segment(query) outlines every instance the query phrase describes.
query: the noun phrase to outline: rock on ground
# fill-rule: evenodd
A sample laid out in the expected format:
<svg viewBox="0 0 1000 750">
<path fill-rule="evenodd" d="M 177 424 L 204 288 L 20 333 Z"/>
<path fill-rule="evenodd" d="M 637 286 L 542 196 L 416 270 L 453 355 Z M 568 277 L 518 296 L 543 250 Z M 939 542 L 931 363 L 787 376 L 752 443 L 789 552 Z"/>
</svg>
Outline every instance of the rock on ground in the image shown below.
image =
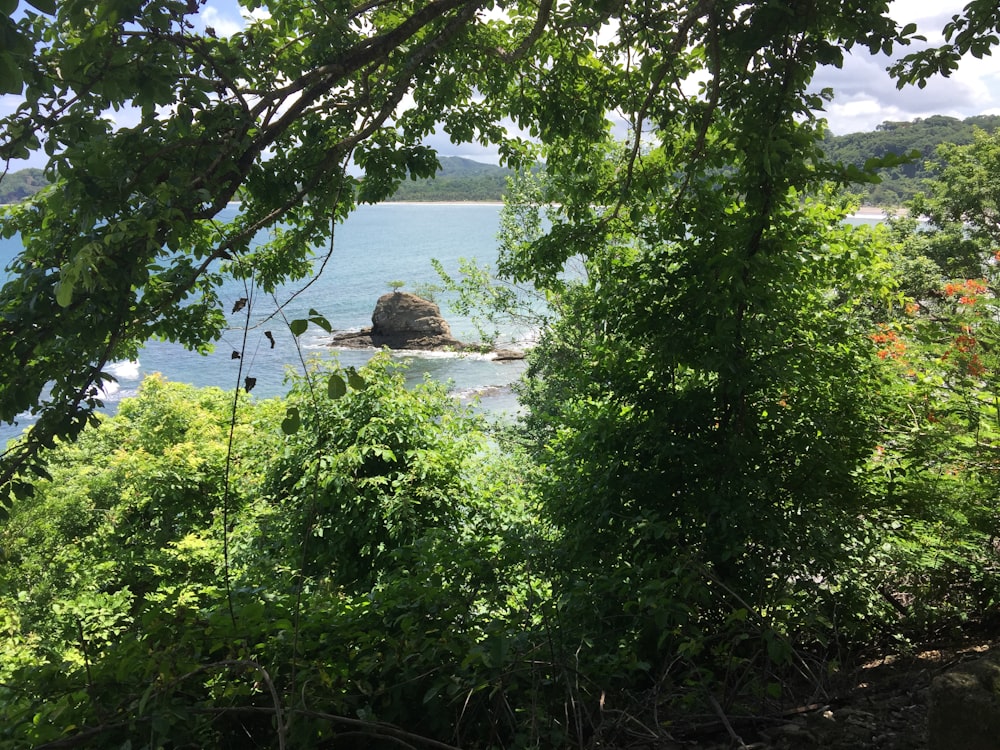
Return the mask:
<svg viewBox="0 0 1000 750">
<path fill-rule="evenodd" d="M 1000 747 L 1000 654 L 993 653 L 958 665 L 935 678 L 931 684 L 928 717 L 928 750 L 996 750 Z"/>
</svg>

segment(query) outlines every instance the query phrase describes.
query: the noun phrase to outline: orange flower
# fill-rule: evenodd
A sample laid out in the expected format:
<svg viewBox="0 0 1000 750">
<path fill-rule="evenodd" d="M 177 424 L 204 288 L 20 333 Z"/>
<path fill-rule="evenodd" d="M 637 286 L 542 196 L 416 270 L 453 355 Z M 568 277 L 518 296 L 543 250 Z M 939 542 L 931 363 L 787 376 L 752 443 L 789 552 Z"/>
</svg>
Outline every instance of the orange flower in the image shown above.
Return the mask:
<svg viewBox="0 0 1000 750">
<path fill-rule="evenodd" d="M 977 300 L 977 295 L 981 295 L 987 292 L 988 286 L 984 280 L 976 279 L 967 279 L 961 282 L 949 282 L 945 284 L 943 291 L 945 296 L 960 296 L 959 302 L 962 304 L 974 304 Z"/>
<path fill-rule="evenodd" d="M 968 374 L 977 377 L 982 376 L 986 370 L 976 354 L 973 354 L 966 366 Z"/>
<path fill-rule="evenodd" d="M 973 336 L 964 334 L 958 336 L 955 340 L 956 347 L 960 352 L 967 353 L 976 348 L 977 342 Z"/>
</svg>

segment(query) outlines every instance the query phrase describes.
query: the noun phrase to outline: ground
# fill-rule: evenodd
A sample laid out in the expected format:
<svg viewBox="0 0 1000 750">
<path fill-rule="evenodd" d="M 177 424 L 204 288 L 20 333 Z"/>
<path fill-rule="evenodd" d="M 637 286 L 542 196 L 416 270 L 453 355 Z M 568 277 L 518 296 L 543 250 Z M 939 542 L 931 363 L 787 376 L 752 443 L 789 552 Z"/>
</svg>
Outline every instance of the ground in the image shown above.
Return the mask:
<svg viewBox="0 0 1000 750">
<path fill-rule="evenodd" d="M 649 750 L 810 750 L 817 748 L 833 750 L 927 750 L 926 725 L 929 687 L 933 678 L 963 661 L 976 658 L 987 651 L 1000 649 L 1000 641 L 979 638 L 920 650 L 908 656 L 893 656 L 869 660 L 833 676 L 820 695 L 810 702 L 775 714 L 750 718 L 716 717 L 654 740 L 640 731 L 633 732 L 634 743 L 619 743 L 631 748 Z"/>
</svg>

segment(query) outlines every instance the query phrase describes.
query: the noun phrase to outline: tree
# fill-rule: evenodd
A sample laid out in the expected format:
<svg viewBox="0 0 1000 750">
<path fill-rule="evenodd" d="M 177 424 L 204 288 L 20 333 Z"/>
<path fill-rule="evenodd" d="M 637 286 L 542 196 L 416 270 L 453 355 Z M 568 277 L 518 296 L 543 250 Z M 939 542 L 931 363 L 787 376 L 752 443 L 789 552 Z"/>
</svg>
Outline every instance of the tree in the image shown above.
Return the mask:
<svg viewBox="0 0 1000 750">
<path fill-rule="evenodd" d="M 194 2 L 72 2 L 18 21 L 18 33 L 39 43 L 24 69 L 26 103 L 4 123 L 3 157 L 45 148 L 53 186 L 5 214 L 3 232 L 19 232 L 26 243 L 0 296 L 0 419 L 38 408 L 39 425 L 7 456 L 0 481 L 13 482 L 25 467 L 46 471 L 37 449 L 77 435 L 100 402 L 96 390 L 109 360 L 130 356 L 149 335 L 206 348 L 226 323 L 214 290 L 224 273 L 245 280 L 248 293 L 310 274 L 310 251 L 357 202 L 381 200 L 405 176 L 433 174 L 438 159 L 421 141 L 439 124 L 455 139 L 497 142 L 512 167 L 534 162 L 533 148 L 505 134 L 505 115 L 537 141 L 548 175 L 539 203 L 552 206 L 548 231 L 512 246 L 500 269 L 513 281 L 531 281 L 560 313 L 535 356 L 527 400 L 536 456 L 549 477 L 537 485 L 548 518 L 555 522 L 551 607 L 537 607 L 533 586 L 494 587 L 489 568 L 508 519 L 497 518 L 495 543 L 475 534 L 482 517 L 450 505 L 456 495 L 475 507 L 479 441 L 436 394 L 427 402 L 330 377 L 322 408 L 306 379 L 286 411 L 271 487 L 310 532 L 296 537 L 279 519 L 275 558 L 320 533 L 334 535 L 339 567 L 282 562 L 296 586 L 259 591 L 251 575 L 226 613 L 206 589 L 195 603 L 163 607 L 169 621 L 130 639 L 102 641 L 116 656 L 91 680 L 84 669 L 43 671 L 62 697 L 35 723 L 36 694 L 22 700 L 16 730 L 33 739 L 62 737 L 64 720 L 83 727 L 104 709 L 82 686 L 103 688 L 121 710 L 98 728 L 119 745 L 149 695 L 168 729 L 216 731 L 214 708 L 253 705 L 263 688 L 206 674 L 260 648 L 273 655 L 294 705 L 311 712 L 305 686 L 331 695 L 359 671 L 380 681 L 364 697 L 390 695 L 404 708 L 436 699 L 404 665 L 417 652 L 436 676 L 441 664 L 461 666 L 431 688 L 454 691 L 455 726 L 478 690 L 490 743 L 505 742 L 518 713 L 500 690 L 492 713 L 484 694 L 530 670 L 530 680 L 570 689 L 572 706 L 586 675 L 628 677 L 638 672 L 662 686 L 678 658 L 691 667 L 678 684 L 710 685 L 711 667 L 739 670 L 748 681 L 789 656 L 793 638 L 829 634 L 839 584 L 856 572 L 847 556 L 869 547 L 851 535 L 854 523 L 879 500 L 864 477 L 887 413 L 880 400 L 881 350 L 871 337 L 873 300 L 889 295 L 881 237 L 841 226 L 849 206 L 828 187 L 871 177 L 862 170 L 828 163 L 821 153 L 823 95 L 810 91 L 813 74 L 858 46 L 888 52 L 912 34 L 889 18 L 887 1 L 835 0 L 806 4 L 727 0 L 493 4 L 445 0 L 326 4 L 283 0 L 231 39 L 193 31 Z M 505 670 L 512 622 L 546 623 L 516 670 Z M 331 642 L 357 660 L 333 674 L 317 658 L 300 680 L 300 654 L 322 654 Z M 131 688 L 122 692 L 117 667 L 149 653 L 166 656 L 147 667 L 159 684 L 125 669 Z M 319 615 L 310 627 L 292 627 L 306 584 Z M 541 649 L 555 665 L 573 653 L 573 678 L 539 670 Z M 106 112 L 135 106 L 139 124 L 116 130 Z M 613 140 L 609 110 L 621 114 L 630 130 L 625 144 Z M 281 732 L 280 700 L 254 717 Z M 221 224 L 219 210 L 236 195 L 244 201 L 238 218 Z M 198 706 L 199 722 L 181 722 L 174 699 Z M 337 706 L 356 716 L 372 706 L 343 695 Z M 100 598 L 97 611 L 123 611 L 128 602 Z M 211 520 L 229 540 L 224 506 Z M 520 221 L 529 234 L 539 227 L 527 212 Z M 4 685 L 38 687 L 27 675 Z M 197 675 L 194 699 L 179 695 Z M 388 644 L 377 628 L 396 627 Z"/>
<path fill-rule="evenodd" d="M 21 94 L 24 82 L 24 70 L 28 65 L 28 60 L 34 51 L 31 37 L 20 30 L 12 17 L 18 6 L 18 0 L 8 0 L 0 10 L 0 64 L 0 94 Z M 51 14 L 55 12 L 56 4 L 54 0 L 28 0 L 28 4 L 38 11 Z"/>
<path fill-rule="evenodd" d="M 978 128 L 974 131 L 972 143 L 963 145 L 944 144 L 937 149 L 937 156 L 939 161 L 940 177 L 931 183 L 928 196 L 912 208 L 928 216 L 934 228 L 939 230 L 956 225 L 962 225 L 969 240 L 979 246 L 979 259 L 981 263 L 1000 249 L 1000 135 L 988 133 Z"/>
<path fill-rule="evenodd" d="M 28 438 L 4 456 L 0 485 L 25 493 L 30 486 L 12 478 L 34 462 L 39 447 L 78 434 L 100 404 L 98 390 L 110 361 L 131 357 L 149 337 L 164 337 L 200 351 L 211 345 L 226 323 L 215 292 L 222 274 L 231 274 L 264 291 L 310 274 L 312 250 L 356 203 L 384 200 L 404 175 L 431 176 L 437 167 L 436 156 L 420 142 L 438 122 L 458 140 L 499 141 L 503 133 L 489 103 L 474 101 L 474 86 L 502 88 L 548 18 L 551 6 L 509 6 L 507 23 L 479 19 L 484 4 L 459 0 L 368 5 L 280 2 L 267 5 L 268 13 L 231 38 L 196 31 L 191 19 L 201 4 L 164 0 L 124 4 L 111 0 L 102 3 L 62 2 L 47 15 L 28 13 L 16 23 L 18 35 L 35 46 L 23 63 L 25 102 L 3 122 L 0 157 L 7 160 L 44 148 L 52 187 L 4 214 L 3 235 L 21 234 L 26 249 L 11 267 L 15 278 L 0 293 L 3 383 L 0 393 L 0 419 L 10 421 L 28 408 L 40 417 Z M 109 112 L 133 107 L 139 123 L 117 129 Z M 237 196 L 243 201 L 240 215 L 229 223 L 217 220 L 218 212 Z M 258 247 L 252 238 L 271 227 L 270 241 Z M 352 160 L 365 171 L 361 180 L 346 172 Z M 261 3 L 246 2 L 246 10 L 261 9 Z"/>
<path fill-rule="evenodd" d="M 104 749 L 142 743 L 148 746 L 232 747 L 233 737 L 252 735 L 255 747 L 315 746 L 353 731 L 405 737 L 416 731 L 478 747 L 517 731 L 504 691 L 519 709 L 531 698 L 511 664 L 532 648 L 527 592 L 538 582 L 525 560 L 520 527 L 532 522 L 522 490 L 510 481 L 515 460 L 487 447 L 477 421 L 436 383 L 410 390 L 384 355 L 358 372 L 316 364 L 294 381 L 289 399 L 256 402 L 240 393 L 233 427 L 233 394 L 146 379 L 139 395 L 72 444 L 60 444 L 47 455 L 52 479 L 40 481 L 32 503 L 18 503 L 0 530 L 0 628 L 0 748 L 40 747 L 49 742 Z M 290 416 L 300 412 L 303 429 L 291 429 Z"/>
<path fill-rule="evenodd" d="M 929 78 L 935 75 L 949 76 L 958 69 L 962 58 L 969 53 L 978 59 L 992 54 L 993 48 L 1000 44 L 1000 37 L 997 33 L 1000 28 L 1000 10 L 992 0 L 972 0 L 965 7 L 962 14 L 955 14 L 943 29 L 945 44 L 920 50 L 905 56 L 889 69 L 897 79 L 897 87 L 915 84 L 923 88 Z"/>
<path fill-rule="evenodd" d="M 765 224 L 778 188 L 767 173 L 777 160 L 808 166 L 816 157 L 812 135 L 787 123 L 820 107 L 823 99 L 806 91 L 816 65 L 839 63 L 843 51 L 857 44 L 884 50 L 905 39 L 887 14 L 887 4 L 840 0 L 792 15 L 768 3 L 580 4 L 558 9 L 550 2 L 503 2 L 501 20 L 485 14 L 485 2 L 442 0 L 371 5 L 245 2 L 246 9 L 268 11 L 231 38 L 196 32 L 192 19 L 200 4 L 166 0 L 131 3 L 61 3 L 52 15 L 29 13 L 17 22 L 17 32 L 35 45 L 23 68 L 25 103 L 4 122 L 0 155 L 9 159 L 44 148 L 53 187 L 5 215 L 3 232 L 20 232 L 26 246 L 2 295 L 3 383 L 0 418 L 8 421 L 29 407 L 40 415 L 32 434 L 4 460 L 3 483 L 28 465 L 38 446 L 77 434 L 100 403 L 96 389 L 110 360 L 130 357 L 149 336 L 170 338 L 197 350 L 211 345 L 225 323 L 215 292 L 221 274 L 232 274 L 264 289 L 309 274 L 309 249 L 322 241 L 355 203 L 386 199 L 403 176 L 432 176 L 439 163 L 421 142 L 438 124 L 454 139 L 501 143 L 503 157 L 515 167 L 526 153 L 525 144 L 507 136 L 499 121 L 505 114 L 547 146 L 549 169 L 577 183 L 575 193 L 619 216 L 642 204 L 665 176 L 657 159 L 640 158 L 642 139 L 657 130 L 682 135 L 667 151 L 688 150 L 674 196 L 682 198 L 695 178 L 717 169 L 741 149 L 759 162 L 753 222 Z M 590 148 L 608 137 L 608 111 L 623 112 L 633 131 L 631 154 L 615 184 L 600 179 Z M 578 201 L 572 232 L 577 239 L 600 228 Z M 116 129 L 108 112 L 133 107 L 138 124 Z M 239 195 L 243 209 L 233 222 L 218 223 L 218 211 Z M 701 69 L 709 79 L 700 94 L 690 95 L 683 81 Z M 707 138 L 720 116 L 730 123 L 718 145 Z M 270 241 L 256 248 L 252 238 L 270 227 Z M 352 160 L 365 172 L 360 180 L 346 171 Z M 608 24 L 619 30 L 608 42 L 599 31 Z"/>
<path fill-rule="evenodd" d="M 877 564 L 863 576 L 883 576 L 883 587 L 896 593 L 908 618 L 938 629 L 979 616 L 995 605 L 998 595 L 994 547 L 996 532 L 996 469 L 998 362 L 997 298 L 1000 291 L 997 274 L 997 168 L 1000 139 L 977 130 L 973 143 L 961 146 L 943 145 L 938 149 L 938 178 L 925 183 L 926 192 L 910 203 L 910 214 L 928 217 L 924 226 L 909 218 L 890 222 L 900 248 L 893 261 L 910 301 L 871 333 L 887 369 L 882 393 L 893 411 L 885 421 L 871 476 L 880 476 L 882 505 L 864 520 Z"/>
</svg>

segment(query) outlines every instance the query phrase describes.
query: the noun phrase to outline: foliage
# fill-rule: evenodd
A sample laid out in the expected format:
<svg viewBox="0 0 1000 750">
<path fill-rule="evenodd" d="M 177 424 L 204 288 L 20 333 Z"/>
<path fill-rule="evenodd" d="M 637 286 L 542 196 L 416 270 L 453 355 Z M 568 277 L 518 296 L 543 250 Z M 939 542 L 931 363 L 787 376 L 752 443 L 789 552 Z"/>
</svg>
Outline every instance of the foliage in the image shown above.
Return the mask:
<svg viewBox="0 0 1000 750">
<path fill-rule="evenodd" d="M 927 47 L 902 57 L 889 69 L 897 79 L 897 86 L 901 88 L 909 84 L 916 84 L 921 88 L 925 87 L 928 79 L 937 74 L 947 77 L 957 70 L 962 57 L 969 54 L 978 59 L 992 54 L 992 49 L 1000 43 L 1000 10 L 989 0 L 972 0 L 964 8 L 962 14 L 955 14 L 943 29 L 945 43 L 936 47 Z"/>
<path fill-rule="evenodd" d="M 410 180 L 400 183 L 391 199 L 397 201 L 501 201 L 504 197 L 506 181 L 511 173 L 510 170 L 491 164 L 483 164 L 459 157 L 439 157 L 440 168 L 433 177 Z"/>
<path fill-rule="evenodd" d="M 443 386 L 429 383 L 407 392 L 399 375 L 389 376 L 389 360 L 381 357 L 369 365 L 364 381 L 357 377 L 346 387 L 340 374 L 316 369 L 294 383 L 288 399 L 288 410 L 301 414 L 301 427 L 289 437 L 281 457 L 274 463 L 267 491 L 281 502 L 276 514 L 285 532 L 267 535 L 274 539 L 287 539 L 302 532 L 309 541 L 308 555 L 298 563 L 309 576 L 321 573 L 348 590 L 370 590 L 385 571 L 408 565 L 403 555 L 433 529 L 452 529 L 468 510 L 471 477 L 469 465 L 484 446 L 471 418 L 457 413 Z M 325 379 L 334 398 L 319 408 L 312 401 L 311 383 Z"/>
<path fill-rule="evenodd" d="M 870 205 L 901 206 L 923 190 L 923 181 L 938 176 L 938 170 L 934 160 L 935 151 L 944 144 L 966 145 L 972 142 L 977 128 L 993 133 L 1000 122 L 1000 118 L 992 114 L 962 119 L 936 115 L 911 122 L 883 122 L 872 132 L 836 135 L 828 134 L 824 140 L 823 149 L 831 160 L 863 168 L 868 160 L 895 155 L 904 156 L 918 151 L 917 156 L 900 165 L 878 169 L 878 182 L 853 187 L 863 202 Z"/>
<path fill-rule="evenodd" d="M 538 540 L 526 494 L 510 481 L 518 469 L 485 444 L 477 422 L 457 408 L 437 385 L 406 391 L 385 357 L 358 374 L 319 365 L 295 381 L 288 401 L 253 403 L 241 396 L 232 454 L 228 454 L 232 394 L 146 380 L 139 397 L 70 446 L 60 445 L 50 453 L 51 483 L 40 483 L 33 506 L 20 506 L 3 528 L 3 649 L 0 747 L 37 746 L 49 741 L 85 742 L 89 747 L 149 746 L 231 746 L 233 731 L 249 732 L 258 746 L 272 746 L 280 735 L 292 744 L 310 744 L 351 733 L 411 735 L 386 723 L 447 740 L 509 736 L 514 731 L 494 697 L 526 680 L 513 672 L 539 635 L 528 628 L 541 586 L 529 567 Z M 281 413 L 302 412 L 301 430 L 278 430 Z M 334 397 L 310 387 L 334 377 L 345 383 Z M 228 459 L 231 493 L 221 485 Z"/>
<path fill-rule="evenodd" d="M 123 401 L 118 416 L 106 420 L 77 443 L 56 447 L 46 462 L 51 479 L 37 484 L 38 501 L 19 506 L 3 528 L 4 583 L 13 593 L 30 590 L 31 596 L 23 601 L 30 607 L 30 629 L 43 634 L 52 625 L 48 616 L 53 602 L 88 591 L 115 592 L 127 591 L 139 598 L 161 583 L 181 584 L 197 572 L 183 562 L 182 546 L 192 550 L 199 544 L 213 544 L 207 536 L 226 492 L 228 438 L 234 397 L 218 389 L 199 390 L 152 376 L 144 381 L 137 397 Z M 240 399 L 236 439 L 246 446 L 234 455 L 228 474 L 233 487 L 252 495 L 261 482 L 260 464 L 269 451 L 267 437 L 276 412 L 269 404 L 252 405 Z M 245 496 L 234 493 L 228 498 L 234 509 Z"/>
<path fill-rule="evenodd" d="M 25 33 L 24 25 L 14 19 L 19 4 L 18 0 L 7 0 L 0 9 L 0 78 L 0 94 L 20 94 L 24 86 L 25 70 L 29 65 L 28 61 L 34 50 L 33 40 L 30 35 Z M 25 20 L 29 21 L 37 15 L 34 11 L 47 14 L 54 14 L 56 10 L 55 0 L 26 0 L 33 10 L 28 10 L 23 13 Z"/>
<path fill-rule="evenodd" d="M 779 663 L 789 656 L 781 637 L 818 637 L 833 609 L 820 582 L 848 575 L 845 551 L 852 547 L 852 520 L 878 499 L 869 495 L 858 469 L 873 449 L 881 409 L 876 399 L 878 372 L 865 339 L 871 289 L 879 287 L 880 249 L 876 236 L 840 225 L 843 213 L 797 202 L 773 217 L 766 238 L 768 252 L 744 261 L 748 273 L 732 278 L 713 247 L 701 248 L 687 240 L 649 244 L 636 240 L 590 255 L 587 280 L 564 286 L 561 296 L 562 317 L 545 334 L 533 357 L 526 395 L 528 427 L 543 447 L 545 506 L 562 531 L 563 594 L 577 622 L 588 622 L 594 642 L 616 633 L 616 644 L 651 667 L 654 678 L 678 656 L 704 677 L 755 645 Z M 757 613 L 763 623 L 748 632 L 746 619 L 731 619 L 735 611 Z M 775 283 L 785 290 L 778 300 L 762 291 Z M 578 595 L 582 585 L 603 593 L 589 600 Z M 631 601 L 625 616 L 610 603 Z M 764 667 L 747 663 L 747 677 Z M 732 223 L 732 243 L 741 223 Z"/>
<path fill-rule="evenodd" d="M 444 284 L 444 289 L 452 295 L 451 306 L 460 314 L 471 318 L 482 341 L 495 346 L 502 328 L 522 330 L 528 338 L 545 326 L 553 298 L 546 298 L 545 292 L 530 284 L 512 283 L 506 269 L 524 246 L 540 239 L 544 234 L 543 227 L 546 223 L 541 208 L 544 180 L 537 170 L 521 172 L 508 179 L 506 196 L 500 216 L 500 223 L 497 268 L 460 258 L 458 278 L 448 274 L 439 262 L 434 261 L 434 267 Z"/>
<path fill-rule="evenodd" d="M 963 163 L 928 205 L 973 227 L 959 257 L 948 249 L 963 233 L 912 239 L 904 222 L 876 233 L 842 224 L 852 205 L 835 193 L 898 155 L 859 167 L 827 158 L 814 72 L 861 48 L 889 54 L 915 37 L 891 19 L 887 1 L 831 0 L 793 8 L 770 2 L 499 4 L 439 0 L 366 4 L 244 3 L 267 11 L 230 38 L 195 30 L 196 2 L 61 3 L 51 18 L 28 13 L 15 29 L 35 50 L 19 59 L 26 101 L 3 125 L 0 158 L 45 149 L 52 186 L 5 212 L 0 230 L 25 242 L 0 297 L 0 419 L 35 409 L 38 425 L 4 457 L 0 484 L 21 497 L 4 529 L 0 745 L 177 746 L 315 746 L 374 733 L 413 743 L 415 732 L 464 746 L 578 746 L 600 737 L 606 706 L 631 710 L 649 695 L 658 732 L 666 706 L 738 706 L 781 691 L 780 672 L 809 650 L 905 636 L 907 626 L 978 615 L 995 603 L 995 318 L 988 200 L 948 213 L 968 191 Z M 356 203 L 387 199 L 405 177 L 434 175 L 440 163 L 422 139 L 440 126 L 455 140 L 494 143 L 514 169 L 544 160 L 545 178 L 524 181 L 505 220 L 499 276 L 543 294 L 547 326 L 530 364 L 520 445 L 493 439 L 436 385 L 408 391 L 383 357 L 359 372 L 316 364 L 294 379 L 288 400 L 255 405 L 246 395 L 180 391 L 155 380 L 120 414 L 91 431 L 108 362 L 131 356 L 150 335 L 206 350 L 226 324 L 215 292 L 227 274 L 265 291 L 311 273 L 312 252 Z M 496 295 L 484 270 L 465 288 L 509 313 L 523 301 L 513 292 Z M 294 335 L 329 321 L 313 310 L 289 324 Z M 135 126 L 115 129 L 108 112 L 134 106 Z M 609 110 L 628 122 L 627 141 L 613 141 Z M 933 275 L 972 268 L 984 269 L 934 288 Z M 236 195 L 244 208 L 228 225 L 216 215 Z M 928 296 L 901 306 L 893 263 L 905 288 Z M 976 34 L 959 42 L 983 53 L 995 42 Z M 538 146 L 506 134 L 506 117 Z M 960 166 L 961 146 L 941 157 Z M 990 19 L 974 2 L 967 18 Z"/>
<path fill-rule="evenodd" d="M 266 291 L 309 274 L 313 249 L 356 203 L 384 200 L 406 176 L 431 176 L 439 166 L 435 154 L 420 142 L 439 123 L 457 138 L 498 142 L 504 136 L 488 106 L 472 100 L 476 88 L 504 86 L 516 60 L 496 40 L 524 39 L 525 14 L 512 4 L 504 22 L 477 18 L 478 5 L 454 0 L 353 7 L 280 2 L 248 21 L 244 31 L 225 38 L 192 22 L 201 4 L 160 0 L 124 5 L 111 3 L 61 3 L 51 17 L 29 14 L 16 25 L 35 53 L 23 61 L 25 102 L 1 124 L 0 158 L 7 159 L 44 149 L 51 187 L 3 214 L 3 236 L 20 235 L 25 245 L 0 296 L 3 371 L 0 416 L 6 422 L 30 407 L 39 417 L 30 438 L 4 457 L 0 486 L 25 496 L 31 482 L 11 479 L 31 468 L 39 448 L 77 434 L 101 405 L 97 390 L 111 361 L 129 358 L 151 336 L 177 341 L 196 351 L 210 347 L 225 323 L 215 291 L 225 273 L 250 280 Z M 132 107 L 139 121 L 132 127 L 115 128 L 109 112 Z M 218 213 L 238 194 L 243 208 L 232 222 L 219 222 Z M 359 179 L 346 171 L 352 160 L 365 174 Z M 525 8 L 531 27 L 537 9 Z M 264 245 L 254 238 L 271 228 Z M 397 112 L 405 98 L 413 106 Z"/>
<path fill-rule="evenodd" d="M 928 216 L 928 225 L 918 229 L 912 221 L 894 223 L 911 268 L 920 263 L 926 269 L 921 282 L 910 286 L 911 304 L 871 335 L 887 368 L 886 394 L 894 409 L 872 463 L 886 505 L 867 519 L 883 579 L 880 584 L 891 595 L 894 606 L 929 630 L 954 627 L 990 612 L 1000 595 L 995 557 L 996 515 L 995 445 L 1000 427 L 996 410 L 998 382 L 996 299 L 999 291 L 996 267 L 995 191 L 990 181 L 1000 139 L 978 130 L 972 144 L 939 148 L 941 179 L 929 183 L 930 190 L 912 203 L 910 209 Z"/>
</svg>

